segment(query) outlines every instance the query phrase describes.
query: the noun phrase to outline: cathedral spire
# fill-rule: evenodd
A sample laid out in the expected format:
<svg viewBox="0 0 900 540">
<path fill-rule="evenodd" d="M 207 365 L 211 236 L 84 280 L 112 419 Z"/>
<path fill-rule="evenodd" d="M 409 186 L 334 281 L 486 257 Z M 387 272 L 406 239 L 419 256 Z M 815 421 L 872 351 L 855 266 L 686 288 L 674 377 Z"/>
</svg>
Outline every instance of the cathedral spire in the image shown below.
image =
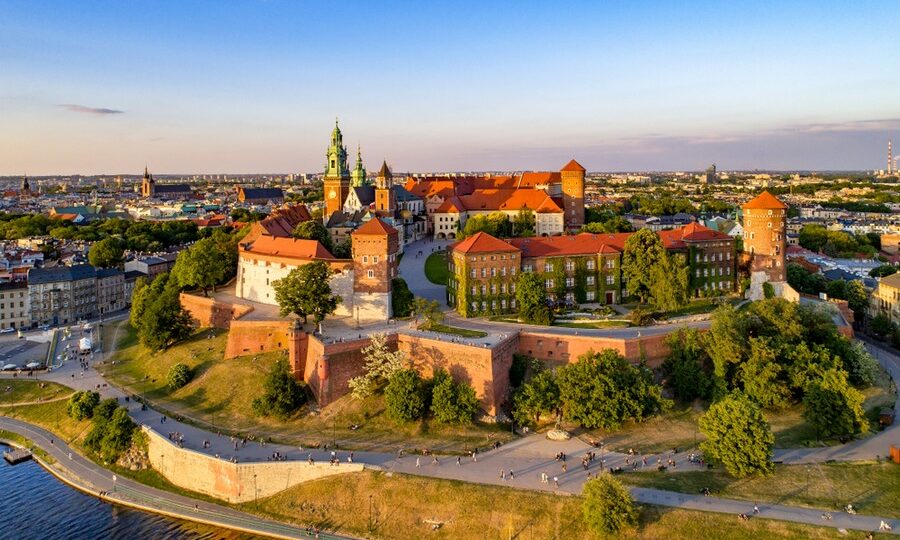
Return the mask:
<svg viewBox="0 0 900 540">
<path fill-rule="evenodd" d="M 358 145 L 357 158 L 355 167 L 351 174 L 351 186 L 358 187 L 366 185 L 366 171 L 364 167 L 361 155 L 361 148 L 359 144 Z"/>
</svg>

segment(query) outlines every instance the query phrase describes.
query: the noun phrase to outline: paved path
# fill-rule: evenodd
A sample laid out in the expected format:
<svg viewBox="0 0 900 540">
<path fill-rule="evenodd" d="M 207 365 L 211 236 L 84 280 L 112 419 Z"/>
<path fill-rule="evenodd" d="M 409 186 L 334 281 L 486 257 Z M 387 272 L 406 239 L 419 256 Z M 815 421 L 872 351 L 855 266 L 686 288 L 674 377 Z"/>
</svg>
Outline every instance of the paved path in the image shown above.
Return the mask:
<svg viewBox="0 0 900 540">
<path fill-rule="evenodd" d="M 58 463 L 54 465 L 40 463 L 57 477 L 77 489 L 106 501 L 191 521 L 199 522 L 261 535 L 282 538 L 314 538 L 298 527 L 264 519 L 223 506 L 197 500 L 154 488 L 123 478 L 116 478 L 108 471 L 83 457 L 49 432 L 38 427 L 12 419 L 0 417 L 0 429 L 17 433 L 29 439 L 53 457 Z M 320 538 L 331 539 L 346 539 L 350 537 L 320 533 Z"/>
<path fill-rule="evenodd" d="M 425 260 L 433 252 L 445 249 L 453 241 L 441 240 L 431 240 L 426 238 L 415 242 L 405 247 L 403 256 L 399 265 L 399 274 L 407 283 L 410 290 L 414 295 L 431 300 L 438 300 L 443 306 L 446 302 L 445 286 L 432 283 L 425 277 L 424 269 Z"/>
</svg>

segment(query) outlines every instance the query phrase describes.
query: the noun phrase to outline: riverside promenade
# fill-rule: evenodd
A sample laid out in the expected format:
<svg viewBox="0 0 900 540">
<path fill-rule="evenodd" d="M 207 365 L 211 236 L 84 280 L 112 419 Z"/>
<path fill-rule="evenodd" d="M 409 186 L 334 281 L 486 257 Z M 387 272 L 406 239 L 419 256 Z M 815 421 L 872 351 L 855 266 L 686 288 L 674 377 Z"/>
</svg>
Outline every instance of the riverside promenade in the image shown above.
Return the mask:
<svg viewBox="0 0 900 540">
<path fill-rule="evenodd" d="M 351 537 L 337 535 L 320 532 L 318 536 L 306 534 L 304 529 L 290 525 L 265 519 L 223 506 L 161 490 L 121 477 L 116 478 L 114 474 L 80 455 L 53 434 L 39 427 L 13 419 L 0 416 L 0 429 L 15 433 L 25 437 L 55 459 L 57 463 L 49 463 L 35 456 L 35 460 L 61 481 L 80 491 L 108 502 L 184 520 L 193 521 L 262 536 L 285 539 L 306 539 L 351 540 Z"/>
</svg>

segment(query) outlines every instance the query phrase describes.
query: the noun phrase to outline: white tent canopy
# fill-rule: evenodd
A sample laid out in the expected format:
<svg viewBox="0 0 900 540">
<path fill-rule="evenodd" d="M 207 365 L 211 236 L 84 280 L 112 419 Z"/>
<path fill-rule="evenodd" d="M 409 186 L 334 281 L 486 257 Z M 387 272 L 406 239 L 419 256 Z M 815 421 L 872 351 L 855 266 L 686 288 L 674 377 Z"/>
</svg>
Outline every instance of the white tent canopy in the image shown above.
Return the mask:
<svg viewBox="0 0 900 540">
<path fill-rule="evenodd" d="M 39 367 L 40 367 L 41 364 L 37 362 L 33 362 L 26 364 L 26 367 L 32 369 Z"/>
<path fill-rule="evenodd" d="M 17 365 L 15 364 L 5 364 L 2 369 L 5 370 L 12 370 L 17 368 Z"/>
<path fill-rule="evenodd" d="M 79 340 L 79 349 L 84 352 L 92 351 L 92 342 L 90 338 L 84 337 Z"/>
</svg>

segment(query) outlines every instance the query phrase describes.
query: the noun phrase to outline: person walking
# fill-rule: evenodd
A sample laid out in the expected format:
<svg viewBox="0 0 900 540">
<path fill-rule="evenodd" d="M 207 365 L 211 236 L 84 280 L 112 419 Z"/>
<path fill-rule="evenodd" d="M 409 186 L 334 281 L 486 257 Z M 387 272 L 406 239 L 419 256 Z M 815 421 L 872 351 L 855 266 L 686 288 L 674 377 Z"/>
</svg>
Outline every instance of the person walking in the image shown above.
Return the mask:
<svg viewBox="0 0 900 540">
<path fill-rule="evenodd" d="M 456 462 L 457 466 L 461 466 L 461 460 L 460 456 L 457 456 L 456 458 Z"/>
<path fill-rule="evenodd" d="M 511 468 L 509 471 L 509 478 L 510 480 L 514 480 L 514 472 Z"/>
<path fill-rule="evenodd" d="M 418 468 L 420 467 L 420 458 L 418 457 L 416 457 L 416 460 L 415 467 Z"/>
</svg>

